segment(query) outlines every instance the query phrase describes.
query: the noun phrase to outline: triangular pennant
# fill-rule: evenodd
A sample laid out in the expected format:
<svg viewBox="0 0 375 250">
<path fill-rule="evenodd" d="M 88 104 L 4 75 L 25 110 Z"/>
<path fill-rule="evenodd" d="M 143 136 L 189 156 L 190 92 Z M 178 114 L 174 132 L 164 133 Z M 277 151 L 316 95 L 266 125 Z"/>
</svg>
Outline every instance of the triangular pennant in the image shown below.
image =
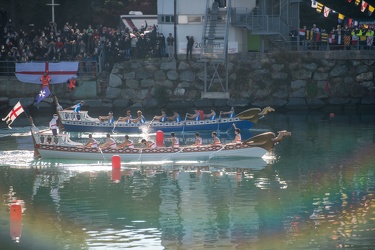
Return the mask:
<svg viewBox="0 0 375 250">
<path fill-rule="evenodd" d="M 359 5 L 360 1 L 361 0 L 355 0 L 355 5 Z"/>
</svg>

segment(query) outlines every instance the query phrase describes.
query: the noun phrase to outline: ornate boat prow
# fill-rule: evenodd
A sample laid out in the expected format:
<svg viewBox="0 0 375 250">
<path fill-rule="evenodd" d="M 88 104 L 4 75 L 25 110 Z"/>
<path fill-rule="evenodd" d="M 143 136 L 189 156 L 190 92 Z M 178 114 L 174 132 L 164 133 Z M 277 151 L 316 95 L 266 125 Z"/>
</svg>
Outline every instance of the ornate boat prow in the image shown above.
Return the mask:
<svg viewBox="0 0 375 250">
<path fill-rule="evenodd" d="M 247 144 L 256 147 L 261 147 L 267 150 L 268 151 L 272 150 L 274 146 L 278 143 L 285 137 L 291 136 L 291 132 L 289 132 L 285 130 L 281 131 L 279 131 L 277 136 L 272 132 L 266 132 L 252 137 L 242 143 Z"/>
<path fill-rule="evenodd" d="M 267 113 L 275 111 L 274 109 L 268 106 L 269 107 L 265 107 L 262 111 L 260 108 L 252 108 L 244 111 L 236 115 L 235 118 L 239 118 L 242 120 L 248 120 L 254 123 L 257 123 L 260 118 L 264 117 Z"/>
</svg>

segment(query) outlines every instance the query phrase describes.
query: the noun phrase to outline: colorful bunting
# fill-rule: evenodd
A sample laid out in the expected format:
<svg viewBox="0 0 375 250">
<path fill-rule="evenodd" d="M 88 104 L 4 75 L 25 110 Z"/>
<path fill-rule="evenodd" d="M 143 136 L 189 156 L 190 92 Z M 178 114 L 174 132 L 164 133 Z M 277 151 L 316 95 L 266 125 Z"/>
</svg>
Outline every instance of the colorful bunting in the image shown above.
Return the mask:
<svg viewBox="0 0 375 250">
<path fill-rule="evenodd" d="M 352 18 L 348 18 L 348 26 L 351 27 L 352 27 L 353 18 L 352 20 Z"/>
<path fill-rule="evenodd" d="M 374 11 L 375 8 L 371 5 L 369 5 L 368 10 L 368 15 L 371 16 Z"/>
<path fill-rule="evenodd" d="M 330 12 L 330 8 L 326 6 L 324 6 L 324 17 L 328 17 L 328 16 Z"/>
<path fill-rule="evenodd" d="M 368 3 L 362 0 L 361 8 L 361 12 L 364 12 L 366 9 L 368 5 Z"/>
<path fill-rule="evenodd" d="M 359 5 L 360 1 L 361 0 L 356 0 L 355 3 L 355 5 Z"/>
<path fill-rule="evenodd" d="M 317 1 L 317 6 L 316 11 L 319 13 L 321 13 L 323 8 L 323 4 L 318 2 Z"/>
<path fill-rule="evenodd" d="M 312 0 L 311 3 L 311 7 L 313 8 L 317 8 L 317 1 Z"/>
<path fill-rule="evenodd" d="M 342 23 L 344 19 L 345 16 L 343 14 L 339 13 L 338 16 L 338 23 Z"/>
</svg>

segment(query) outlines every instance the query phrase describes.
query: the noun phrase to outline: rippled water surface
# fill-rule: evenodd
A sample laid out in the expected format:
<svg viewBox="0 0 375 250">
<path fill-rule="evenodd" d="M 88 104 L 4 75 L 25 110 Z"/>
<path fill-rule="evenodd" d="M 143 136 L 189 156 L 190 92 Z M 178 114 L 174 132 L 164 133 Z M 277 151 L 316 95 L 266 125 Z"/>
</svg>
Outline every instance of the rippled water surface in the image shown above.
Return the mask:
<svg viewBox="0 0 375 250">
<path fill-rule="evenodd" d="M 332 118 L 324 114 L 291 114 L 285 115 L 274 113 L 261 120 L 252 131 L 243 131 L 243 138 L 269 130 L 274 132 L 285 129 L 292 132 L 292 137 L 284 139 L 266 159 L 241 158 L 237 159 L 213 159 L 209 162 L 169 162 L 164 164 L 126 163 L 124 158 L 121 171 L 113 170 L 110 161 L 93 162 L 89 161 L 35 160 L 33 156 L 33 146 L 28 127 L 16 127 L 12 130 L 0 129 L 0 191 L 3 201 L 0 211 L 0 249 L 183 249 L 335 249 L 339 248 L 356 249 L 373 249 L 375 245 L 375 115 L 336 115 Z M 15 200 L 22 200 L 24 204 L 22 217 L 12 217 L 9 205 Z M 191 143 L 194 134 L 179 134 L 185 144 Z M 233 140 L 233 131 L 220 134 L 221 140 Z M 76 135 L 78 140 L 86 141 L 86 135 Z M 205 137 L 209 142 L 209 132 Z"/>
</svg>

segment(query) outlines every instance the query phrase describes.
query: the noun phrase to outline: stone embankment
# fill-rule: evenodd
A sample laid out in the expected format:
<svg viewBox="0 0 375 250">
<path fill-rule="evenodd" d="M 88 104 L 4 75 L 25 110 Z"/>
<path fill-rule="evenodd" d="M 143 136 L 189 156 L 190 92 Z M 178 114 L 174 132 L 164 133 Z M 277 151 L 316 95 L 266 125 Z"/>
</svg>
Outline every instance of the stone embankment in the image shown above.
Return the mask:
<svg viewBox="0 0 375 250">
<path fill-rule="evenodd" d="M 126 107 L 135 109 L 148 110 L 161 108 L 183 110 L 190 110 L 196 107 L 204 109 L 208 111 L 211 107 L 222 108 L 233 106 L 242 108 L 249 107 L 263 107 L 270 106 L 277 109 L 294 110 L 321 110 L 329 107 L 338 110 L 372 110 L 375 106 L 374 89 L 374 80 L 375 60 L 374 51 L 368 51 L 361 56 L 359 51 L 335 51 L 333 52 L 283 52 L 264 54 L 250 54 L 246 56 L 231 56 L 227 64 L 228 70 L 230 99 L 201 99 L 201 94 L 204 89 L 204 64 L 196 60 L 191 61 L 163 59 L 157 59 L 126 61 L 116 64 L 104 75 L 104 79 L 97 80 L 97 86 L 90 85 L 92 89 L 101 87 L 95 97 L 92 93 L 85 96 L 86 91 L 78 87 L 75 94 L 66 93 L 66 86 L 62 87 L 55 86 L 54 92 L 58 95 L 64 107 L 74 104 L 79 99 L 85 99 L 87 108 L 103 108 L 107 110 L 121 110 Z M 215 74 L 214 68 L 208 67 L 208 92 L 222 92 L 225 85 L 225 68 L 222 64 L 217 70 L 222 80 L 210 77 Z M 16 102 L 17 98 L 12 98 L 9 102 L 9 106 Z"/>
</svg>

